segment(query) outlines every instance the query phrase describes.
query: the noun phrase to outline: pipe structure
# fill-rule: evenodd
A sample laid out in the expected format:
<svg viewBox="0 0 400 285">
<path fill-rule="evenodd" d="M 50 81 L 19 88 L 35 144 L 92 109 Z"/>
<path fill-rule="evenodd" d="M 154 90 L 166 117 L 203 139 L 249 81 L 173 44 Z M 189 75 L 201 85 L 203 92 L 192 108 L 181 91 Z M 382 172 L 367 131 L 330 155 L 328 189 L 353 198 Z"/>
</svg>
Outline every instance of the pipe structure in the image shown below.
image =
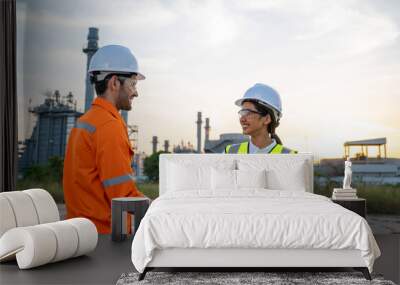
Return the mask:
<svg viewBox="0 0 400 285">
<path fill-rule="evenodd" d="M 98 49 L 98 28 L 92 27 L 89 28 L 88 38 L 87 36 L 88 43 L 87 47 L 83 49 L 83 51 L 87 56 L 86 74 L 85 99 L 85 112 L 90 109 L 94 96 L 94 91 L 93 86 L 90 81 L 90 78 L 88 74 L 88 71 L 91 59 L 94 54 Z"/>
<path fill-rule="evenodd" d="M 169 152 L 169 140 L 165 140 L 164 143 L 164 150 L 165 152 Z"/>
<path fill-rule="evenodd" d="M 152 140 L 153 150 L 153 154 L 157 152 L 158 137 L 157 136 L 153 136 Z"/>
<path fill-rule="evenodd" d="M 197 122 L 196 120 L 197 128 L 197 152 L 200 153 L 201 153 L 201 135 L 202 119 L 202 114 L 203 113 L 199 112 L 197 114 Z"/>
<path fill-rule="evenodd" d="M 210 119 L 208 118 L 206 118 L 205 123 L 205 140 L 206 142 L 209 141 L 210 129 Z"/>
</svg>

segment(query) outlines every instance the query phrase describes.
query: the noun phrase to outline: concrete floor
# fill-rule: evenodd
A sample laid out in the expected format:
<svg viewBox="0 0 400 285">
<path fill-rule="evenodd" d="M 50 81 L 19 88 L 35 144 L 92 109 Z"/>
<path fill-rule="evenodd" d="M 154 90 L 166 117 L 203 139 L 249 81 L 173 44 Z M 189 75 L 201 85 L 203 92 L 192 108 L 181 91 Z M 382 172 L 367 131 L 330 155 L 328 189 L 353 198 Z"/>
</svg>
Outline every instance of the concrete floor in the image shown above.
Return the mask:
<svg viewBox="0 0 400 285">
<path fill-rule="evenodd" d="M 374 234 L 400 234 L 400 216 L 394 215 L 367 215 L 367 220 Z"/>
<path fill-rule="evenodd" d="M 115 284 L 122 273 L 131 272 L 135 271 L 130 258 L 132 237 L 126 240 L 118 243 L 111 241 L 110 236 L 106 235 L 100 235 L 98 244 L 96 249 L 87 255 L 27 270 L 19 270 L 15 261 L 0 264 L 0 285 L 17 284 Z M 376 239 L 382 252 L 382 256 L 375 262 L 374 272 L 383 274 L 385 278 L 399 284 L 399 253 L 400 236 L 388 235 L 377 235 Z M 345 271 L 341 268 L 337 269 L 332 268 L 327 271 Z M 304 270 L 312 272 L 320 270 L 311 268 Z M 288 272 L 294 269 L 287 269 Z"/>
<path fill-rule="evenodd" d="M 381 235 L 377 234 L 379 235 L 374 235 L 379 247 L 381 251 L 381 256 L 375 261 L 374 268 L 374 272 L 382 274 L 386 279 L 391 280 L 397 284 L 400 284 L 400 234 L 391 234 Z"/>
<path fill-rule="evenodd" d="M 118 278 L 121 273 L 134 270 L 129 257 L 130 247 L 130 242 L 126 241 L 120 244 L 116 244 L 112 252 L 108 252 L 109 242 L 106 237 L 102 237 L 99 241 L 99 246 L 97 250 L 87 257 L 83 257 L 43 267 L 36 270 L 22 271 L 16 270 L 15 265 L 0 266 L 2 274 L 1 283 L 6 285 L 4 277 L 8 276 L 7 281 L 12 280 L 12 284 L 20 284 L 29 283 L 34 284 L 35 282 L 45 284 L 46 280 L 50 283 L 54 282 L 53 278 L 53 274 L 48 275 L 46 268 L 52 269 L 56 273 L 60 270 L 63 272 L 76 272 L 82 266 L 87 267 L 93 276 L 90 282 L 100 284 L 112 282 Z M 382 253 L 381 257 L 376 260 L 373 272 L 383 274 L 385 278 L 391 280 L 396 283 L 400 283 L 400 216 L 376 215 L 369 215 L 367 218 L 373 232 L 376 240 Z M 88 278 L 90 274 L 77 275 L 71 276 L 66 275 L 58 281 L 68 280 L 68 283 L 74 283 L 79 284 L 79 280 L 86 276 Z M 61 219 L 65 219 L 66 213 L 65 204 L 58 204 Z M 18 274 L 11 278 L 10 274 Z M 105 261 L 99 256 L 104 256 Z"/>
<path fill-rule="evenodd" d="M 375 272 L 383 274 L 385 278 L 391 280 L 397 284 L 400 284 L 400 216 L 384 215 L 368 215 L 367 220 L 371 228 L 381 251 L 381 257 L 376 260 L 374 267 Z"/>
<path fill-rule="evenodd" d="M 119 243 L 112 242 L 109 235 L 100 235 L 96 249 L 92 252 L 86 255 L 30 269 L 24 270 L 19 270 L 16 261 L 8 262 L 0 264 L 0 285 L 17 284 L 36 284 L 38 285 L 49 284 L 115 284 L 122 273 L 131 272 L 135 270 L 130 258 L 132 238 Z"/>
</svg>

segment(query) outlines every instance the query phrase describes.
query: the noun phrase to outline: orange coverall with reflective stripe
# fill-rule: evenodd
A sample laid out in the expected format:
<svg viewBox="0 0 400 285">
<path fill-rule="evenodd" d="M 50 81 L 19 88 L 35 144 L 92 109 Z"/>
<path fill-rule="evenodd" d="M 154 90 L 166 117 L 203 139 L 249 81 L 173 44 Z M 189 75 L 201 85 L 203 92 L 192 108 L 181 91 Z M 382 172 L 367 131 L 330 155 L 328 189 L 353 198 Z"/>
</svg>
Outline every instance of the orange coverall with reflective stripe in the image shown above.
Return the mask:
<svg viewBox="0 0 400 285">
<path fill-rule="evenodd" d="M 127 128 L 123 119 L 115 107 L 110 102 L 98 96 L 93 103 L 91 109 L 78 120 L 76 127 L 72 129 L 69 138 L 64 161 L 63 187 L 67 213 L 67 218 L 84 217 L 93 221 L 97 228 L 98 232 L 103 234 L 111 232 L 111 199 L 117 197 L 144 196 L 136 187 L 133 178 L 133 171 L 131 167 L 133 152 L 127 133 Z"/>
</svg>

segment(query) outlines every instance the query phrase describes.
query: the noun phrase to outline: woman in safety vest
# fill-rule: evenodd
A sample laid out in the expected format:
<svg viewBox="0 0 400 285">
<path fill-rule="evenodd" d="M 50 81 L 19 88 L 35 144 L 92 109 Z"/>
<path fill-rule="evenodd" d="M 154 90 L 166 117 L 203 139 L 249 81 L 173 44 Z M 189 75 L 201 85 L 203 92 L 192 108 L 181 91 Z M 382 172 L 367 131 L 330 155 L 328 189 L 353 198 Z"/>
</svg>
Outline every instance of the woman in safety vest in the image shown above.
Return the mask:
<svg viewBox="0 0 400 285">
<path fill-rule="evenodd" d="M 280 96 L 274 89 L 264 84 L 258 83 L 249 89 L 248 89 L 242 98 L 238 100 L 234 103 L 242 108 L 238 113 L 240 118 L 240 122 L 244 134 L 250 136 L 250 140 L 237 144 L 226 145 L 225 153 L 238 154 L 255 154 L 259 153 L 274 154 L 280 154 L 297 153 L 297 151 L 292 150 L 283 146 L 280 138 L 276 135 L 275 130 L 279 125 L 279 121 L 282 115 L 282 108 Z"/>
</svg>

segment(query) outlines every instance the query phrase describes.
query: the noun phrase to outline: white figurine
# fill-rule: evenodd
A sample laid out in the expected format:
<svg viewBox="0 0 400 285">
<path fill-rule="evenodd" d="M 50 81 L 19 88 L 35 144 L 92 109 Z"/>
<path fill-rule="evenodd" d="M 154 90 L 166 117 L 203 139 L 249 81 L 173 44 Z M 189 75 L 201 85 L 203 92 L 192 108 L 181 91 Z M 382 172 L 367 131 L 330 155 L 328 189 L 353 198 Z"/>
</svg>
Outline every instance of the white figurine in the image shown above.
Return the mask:
<svg viewBox="0 0 400 285">
<path fill-rule="evenodd" d="M 344 180 L 343 181 L 343 189 L 353 189 L 351 188 L 352 172 L 352 168 L 351 170 L 352 162 L 350 161 L 350 157 L 347 157 L 347 159 L 345 162 Z"/>
</svg>

